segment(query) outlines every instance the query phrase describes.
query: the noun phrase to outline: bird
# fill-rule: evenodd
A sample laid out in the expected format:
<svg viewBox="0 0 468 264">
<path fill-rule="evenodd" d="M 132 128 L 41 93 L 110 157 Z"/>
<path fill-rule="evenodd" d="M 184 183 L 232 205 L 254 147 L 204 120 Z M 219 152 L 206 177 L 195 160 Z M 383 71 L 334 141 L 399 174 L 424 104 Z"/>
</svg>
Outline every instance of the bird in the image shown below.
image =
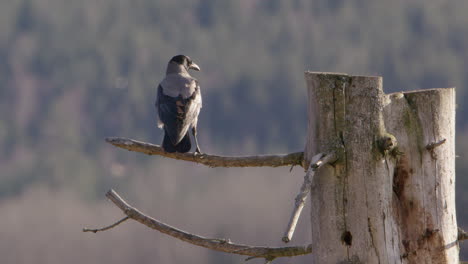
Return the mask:
<svg viewBox="0 0 468 264">
<path fill-rule="evenodd" d="M 200 71 L 200 67 L 189 57 L 184 55 L 175 55 L 168 63 L 165 77 L 158 86 L 155 105 L 158 115 L 158 127 L 164 130 L 164 136 L 162 146 L 165 152 L 174 153 L 174 152 L 183 153 L 189 152 L 192 146 L 189 131 L 191 129 L 196 145 L 195 154 L 201 153 L 197 138 L 197 128 L 198 116 L 202 107 L 202 100 L 199 81 L 189 74 L 189 70 Z"/>
</svg>

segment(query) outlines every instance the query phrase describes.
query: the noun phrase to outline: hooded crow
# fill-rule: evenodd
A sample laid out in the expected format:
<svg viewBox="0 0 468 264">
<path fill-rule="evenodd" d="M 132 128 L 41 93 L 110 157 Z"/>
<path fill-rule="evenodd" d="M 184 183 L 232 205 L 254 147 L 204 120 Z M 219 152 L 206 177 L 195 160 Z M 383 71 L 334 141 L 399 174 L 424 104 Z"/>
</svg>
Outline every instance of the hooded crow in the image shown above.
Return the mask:
<svg viewBox="0 0 468 264">
<path fill-rule="evenodd" d="M 166 72 L 166 76 L 158 86 L 157 97 L 155 105 L 159 115 L 158 127 L 163 128 L 165 133 L 162 145 L 163 149 L 167 152 L 177 152 L 184 153 L 190 151 L 191 147 L 191 142 L 189 134 L 189 128 L 192 131 L 196 146 L 195 152 L 200 154 L 200 150 L 197 139 L 197 125 L 198 117 L 202 104 L 199 82 L 188 73 L 189 68 L 200 72 L 199 66 L 192 61 L 188 56 L 182 55 L 176 55 L 169 61 Z"/>
</svg>

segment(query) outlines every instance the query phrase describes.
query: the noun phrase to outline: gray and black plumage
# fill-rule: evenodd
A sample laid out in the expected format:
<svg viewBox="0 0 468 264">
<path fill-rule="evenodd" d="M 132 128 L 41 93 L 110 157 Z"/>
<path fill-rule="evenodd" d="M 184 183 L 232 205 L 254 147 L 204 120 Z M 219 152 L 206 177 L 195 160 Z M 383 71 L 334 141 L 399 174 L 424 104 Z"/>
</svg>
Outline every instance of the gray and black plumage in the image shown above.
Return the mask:
<svg viewBox="0 0 468 264">
<path fill-rule="evenodd" d="M 189 68 L 200 72 L 199 66 L 192 61 L 188 56 L 182 55 L 176 55 L 169 61 L 165 77 L 158 87 L 157 97 L 155 105 L 157 109 L 159 118 L 158 126 L 164 129 L 165 134 L 162 145 L 163 149 L 167 152 L 177 152 L 184 153 L 190 151 L 191 147 L 191 142 L 188 130 L 192 131 L 196 146 L 195 152 L 200 153 L 197 137 L 197 127 L 198 117 L 202 104 L 199 82 L 188 73 Z"/>
</svg>

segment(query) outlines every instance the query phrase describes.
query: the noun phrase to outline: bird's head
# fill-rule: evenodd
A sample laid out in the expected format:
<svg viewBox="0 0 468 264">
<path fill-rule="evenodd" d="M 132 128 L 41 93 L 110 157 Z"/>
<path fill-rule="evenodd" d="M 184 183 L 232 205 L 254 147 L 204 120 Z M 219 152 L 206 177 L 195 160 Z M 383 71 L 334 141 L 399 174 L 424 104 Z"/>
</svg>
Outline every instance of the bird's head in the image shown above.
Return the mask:
<svg viewBox="0 0 468 264">
<path fill-rule="evenodd" d="M 183 55 L 177 55 L 172 58 L 169 63 L 175 63 L 184 67 L 187 71 L 190 69 L 197 70 L 195 71 L 200 71 L 200 67 L 196 64 L 194 63 L 190 57 Z"/>
</svg>

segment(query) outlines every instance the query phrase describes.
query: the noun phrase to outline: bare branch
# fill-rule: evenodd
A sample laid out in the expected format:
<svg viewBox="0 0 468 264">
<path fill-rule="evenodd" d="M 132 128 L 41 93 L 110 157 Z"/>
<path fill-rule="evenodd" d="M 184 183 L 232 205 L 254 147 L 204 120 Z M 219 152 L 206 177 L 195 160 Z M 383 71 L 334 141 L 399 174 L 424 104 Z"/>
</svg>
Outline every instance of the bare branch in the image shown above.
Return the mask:
<svg viewBox="0 0 468 264">
<path fill-rule="evenodd" d="M 106 193 L 106 197 L 109 199 L 127 215 L 127 217 L 137 221 L 153 229 L 181 240 L 195 245 L 211 249 L 224 252 L 248 256 L 256 258 L 264 258 L 267 260 L 272 260 L 279 257 L 289 257 L 308 254 L 312 252 L 311 246 L 285 247 L 262 247 L 237 244 L 233 244 L 230 240 L 222 239 L 212 239 L 203 237 L 180 230 L 163 223 L 144 214 L 135 208 L 131 206 L 118 195 L 114 190 L 111 190 Z"/>
<path fill-rule="evenodd" d="M 187 153 L 169 153 L 164 151 L 161 146 L 126 138 L 111 137 L 113 138 L 106 138 L 106 141 L 114 146 L 126 149 L 130 151 L 134 151 L 144 153 L 148 155 L 158 155 L 179 160 L 189 161 L 199 163 L 211 167 L 260 167 L 265 166 L 272 167 L 302 165 L 303 157 L 303 152 L 299 152 L 287 154 L 271 155 L 244 156 L 238 157 L 229 157 L 212 155 L 201 153 L 203 154 Z"/>
<path fill-rule="evenodd" d="M 125 217 L 113 224 L 99 229 L 93 229 L 83 228 L 83 232 L 91 232 L 96 233 L 101 231 L 105 231 L 109 229 L 113 228 L 118 225 L 129 219 L 129 217 L 127 216 Z"/>
<path fill-rule="evenodd" d="M 320 153 L 311 158 L 311 163 L 304 178 L 304 181 L 302 185 L 298 194 L 295 199 L 295 206 L 286 230 L 284 235 L 282 239 L 283 242 L 288 243 L 291 239 L 293 235 L 299 218 L 305 204 L 306 199 L 310 191 L 314 175 L 316 170 L 325 164 L 329 163 L 333 163 L 336 159 L 335 152 L 327 155 Z"/>
</svg>

